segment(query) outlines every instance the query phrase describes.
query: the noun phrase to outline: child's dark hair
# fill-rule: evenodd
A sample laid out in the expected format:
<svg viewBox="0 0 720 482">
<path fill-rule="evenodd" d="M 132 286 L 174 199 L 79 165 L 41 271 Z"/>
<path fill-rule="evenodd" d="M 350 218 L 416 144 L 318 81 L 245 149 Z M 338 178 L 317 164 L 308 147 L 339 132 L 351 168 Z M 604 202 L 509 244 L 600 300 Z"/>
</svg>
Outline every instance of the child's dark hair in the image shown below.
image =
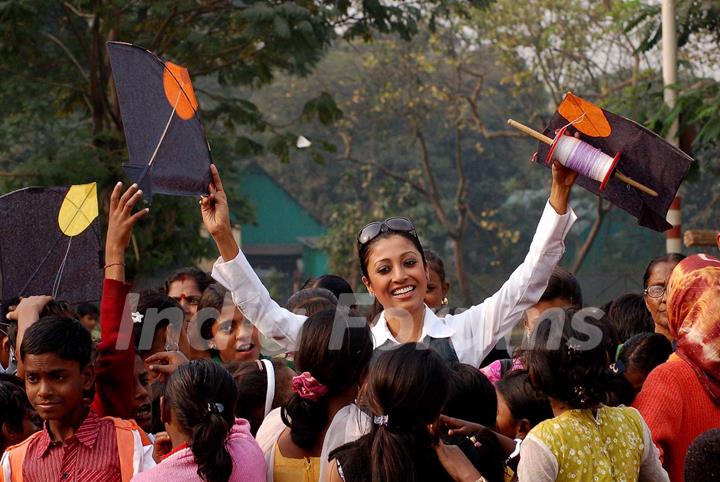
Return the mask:
<svg viewBox="0 0 720 482">
<path fill-rule="evenodd" d="M 179 324 L 183 322 L 183 310 L 179 303 L 166 295 L 166 294 L 156 290 L 144 290 L 139 295 L 137 310 L 143 317 L 142 322 L 137 323 L 133 323 L 133 329 L 134 341 L 136 349 L 144 352 L 149 349 L 156 332 L 167 327 L 172 321 Z M 148 342 L 148 338 L 147 328 L 153 323 L 152 332 L 152 336 Z M 178 313 L 175 317 L 169 317 L 168 314 Z M 179 325 L 175 331 L 179 332 Z M 150 316 L 151 313 L 156 316 Z"/>
<path fill-rule="evenodd" d="M 337 275 L 331 274 L 324 274 L 318 277 L 310 279 L 302 286 L 302 290 L 309 288 L 321 288 L 329 290 L 338 300 L 342 294 L 353 294 L 353 290 L 349 283 L 343 278 Z"/>
<path fill-rule="evenodd" d="M 714 480 L 720 480 L 720 428 L 716 428 L 705 432 L 696 437 L 689 447 L 685 459 L 684 478 L 685 482 L 702 482 Z"/>
<path fill-rule="evenodd" d="M 238 395 L 235 381 L 227 370 L 220 365 L 209 360 L 194 360 L 179 367 L 171 376 L 165 388 L 165 403 L 169 403 L 180 425 L 191 434 L 190 446 L 198 468 L 197 472 L 201 479 L 211 482 L 227 481 L 233 472 L 233 461 L 225 445 L 226 438 L 234 423 L 234 413 Z"/>
<path fill-rule="evenodd" d="M 248 420 L 251 426 L 251 433 L 255 436 L 265 416 L 264 412 L 266 403 L 268 375 L 265 366 L 259 359 L 254 361 L 234 362 L 226 363 L 226 368 L 230 371 L 238 386 L 238 399 L 235 412 L 236 417 Z M 287 375 L 292 372 L 281 358 L 271 360 L 275 377 L 274 395 L 271 407 L 273 409 L 286 404 L 292 393 L 290 389 L 291 385 L 291 376 Z"/>
<path fill-rule="evenodd" d="M 367 439 L 373 481 L 386 482 L 401 480 L 418 480 L 418 460 L 426 460 L 434 454 L 431 447 L 436 442 L 428 429 L 428 425 L 436 423 L 444 405 L 449 383 L 449 374 L 446 362 L 433 350 L 417 344 L 405 344 L 381 354 L 373 364 L 366 387 L 365 400 L 373 416 L 387 417 L 386 421 L 374 424 Z"/>
<path fill-rule="evenodd" d="M 75 319 L 59 317 L 51 315 L 42 318 L 30 326 L 23 337 L 20 349 L 20 356 L 23 361 L 27 355 L 40 355 L 48 353 L 53 353 L 63 360 L 77 361 L 82 369 L 90 363 L 93 350 L 93 345 L 90 333 Z"/>
<path fill-rule="evenodd" d="M 443 414 L 459 419 L 481 424 L 487 427 L 492 427 L 495 423 L 497 408 L 497 398 L 495 390 L 491 382 L 476 368 L 470 365 L 457 362 L 450 366 L 449 390 L 443 410 Z"/>
<path fill-rule="evenodd" d="M 203 292 L 198 305 L 198 311 L 201 315 L 198 319 L 202 318 L 202 324 L 199 328 L 199 332 L 204 340 L 209 340 L 213 338 L 212 333 L 212 327 L 223 308 L 224 304 L 229 292 L 225 287 L 218 283 L 210 283 Z M 214 316 L 205 316 L 203 311 L 210 309 L 216 310 Z"/>
<path fill-rule="evenodd" d="M 427 249 L 424 254 L 427 263 L 431 270 L 435 271 L 438 275 L 442 283 L 444 283 L 446 279 L 446 273 L 444 263 L 441 257 L 433 250 Z"/>
<path fill-rule="evenodd" d="M 445 415 L 491 427 L 495 426 L 497 407 L 497 398 L 495 390 L 491 382 L 475 367 L 457 362 L 451 365 L 450 370 L 448 393 L 442 412 Z M 473 446 L 462 436 L 442 436 L 443 440 L 446 444 L 459 446 L 476 468 L 489 482 L 502 481 L 504 472 L 503 458 L 503 451 L 495 435 L 489 431 L 476 435 L 477 441 L 482 445 L 478 448 Z"/>
<path fill-rule="evenodd" d="M 0 380 L 0 429 L 6 426 L 8 430 L 18 433 L 23 431 L 22 424 L 25 417 L 33 413 L 34 411 L 22 386 L 13 381 Z M 0 430 L 0 451 L 7 448 L 8 442 L 2 438 L 2 430 Z"/>
<path fill-rule="evenodd" d="M 89 303 L 84 303 L 77 306 L 77 313 L 80 318 L 84 316 L 89 315 L 99 316 L 100 313 L 98 308 L 95 304 Z"/>
<path fill-rule="evenodd" d="M 568 301 L 571 307 L 577 310 L 583 307 L 583 302 L 582 291 L 578 281 L 574 275 L 569 271 L 557 265 L 553 270 L 549 279 L 548 284 L 544 292 L 541 296 L 540 301 L 546 301 L 560 298 Z"/>
<path fill-rule="evenodd" d="M 294 313 L 310 316 L 320 311 L 335 308 L 338 304 L 338 298 L 330 291 L 323 288 L 305 288 L 293 294 L 287 301 L 285 305 L 286 309 Z"/>
<path fill-rule="evenodd" d="M 654 332 L 654 322 L 650 313 L 647 309 L 643 296 L 635 293 L 630 293 L 622 296 L 613 301 L 609 308 L 608 317 L 609 321 L 615 328 L 622 343 L 638 333 L 650 333 Z"/>
<path fill-rule="evenodd" d="M 648 375 L 654 368 L 667 361 L 673 351 L 671 342 L 665 336 L 655 333 L 640 333 L 628 339 L 622 346 L 619 351 L 618 358 L 625 370 L 630 369 L 636 369 Z"/>
<path fill-rule="evenodd" d="M 648 287 L 648 283 L 652 269 L 659 263 L 668 262 L 676 264 L 683 260 L 686 256 L 682 254 L 678 253 L 669 253 L 664 255 L 659 256 L 651 260 L 645 270 L 643 277 L 643 287 L 646 288 Z"/>
<path fill-rule="evenodd" d="M 50 300 L 42 309 L 39 316 L 41 318 L 49 316 L 54 316 L 64 318 L 77 319 L 77 312 L 71 308 L 69 304 L 63 301 Z M 17 321 L 12 320 L 7 322 L 7 335 L 12 347 L 16 347 L 17 337 Z M 15 306 L 20 303 L 20 298 L 14 298 L 2 307 L 6 317 L 9 307 L 11 306 Z"/>
<path fill-rule="evenodd" d="M 312 448 L 322 433 L 328 421 L 328 399 L 352 387 L 357 387 L 371 359 L 373 350 L 373 341 L 369 326 L 365 324 L 352 326 L 342 312 L 331 309 L 315 313 L 304 322 L 300 337 L 299 347 L 295 356 L 295 365 L 298 372 L 308 372 L 320 383 L 329 389 L 325 395 L 316 400 L 310 400 L 302 397 L 295 392 L 281 411 L 281 419 L 291 430 L 291 438 L 296 445 L 307 450 Z"/>
<path fill-rule="evenodd" d="M 527 419 L 532 427 L 547 419 L 553 418 L 553 413 L 548 399 L 536 390 L 531 384 L 527 370 L 514 370 L 507 373 L 502 379 L 498 381 L 495 387 L 502 396 L 506 403 L 514 419 L 518 421 L 523 419 Z"/>
<path fill-rule="evenodd" d="M 581 316 L 583 312 L 567 309 L 562 318 L 552 317 L 541 318 L 532 332 L 530 349 L 523 352 L 531 381 L 534 387 L 548 396 L 564 402 L 577 409 L 591 408 L 606 401 L 611 382 L 614 376 L 609 367 L 609 342 L 601 320 L 597 320 L 589 316 Z"/>
<path fill-rule="evenodd" d="M 172 283 L 176 281 L 183 281 L 188 278 L 194 280 L 200 292 L 203 292 L 208 286 L 214 282 L 213 278 L 205 272 L 195 267 L 183 267 L 173 272 L 167 279 L 164 286 L 165 293 L 169 293 L 169 288 Z"/>
</svg>

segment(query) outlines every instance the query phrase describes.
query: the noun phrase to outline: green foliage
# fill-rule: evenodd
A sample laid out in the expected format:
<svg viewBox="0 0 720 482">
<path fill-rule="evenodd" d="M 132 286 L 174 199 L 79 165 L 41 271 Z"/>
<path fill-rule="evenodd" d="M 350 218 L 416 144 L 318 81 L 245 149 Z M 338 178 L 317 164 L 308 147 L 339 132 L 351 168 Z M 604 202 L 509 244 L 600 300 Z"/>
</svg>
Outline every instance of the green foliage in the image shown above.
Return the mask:
<svg viewBox="0 0 720 482">
<path fill-rule="evenodd" d="M 184 0 L 143 2 L 74 0 L 66 2 L 49 2 L 38 0 L 9 0 L 0 2 L 0 93 L 5 113 L 0 121 L 0 168 L 10 172 L 2 186 L 7 190 L 30 184 L 63 184 L 98 181 L 104 196 L 116 179 L 122 177 L 121 164 L 126 157 L 120 115 L 113 88 L 105 41 L 120 40 L 135 43 L 188 68 L 194 81 L 215 159 L 257 156 L 268 151 L 287 163 L 296 136 L 285 128 L 296 120 L 286 114 L 278 124 L 269 122 L 264 113 L 244 95 L 237 96 L 239 86 L 252 90 L 271 84 L 277 75 L 304 76 L 310 74 L 335 40 L 371 37 L 373 32 L 395 33 L 408 40 L 417 30 L 418 22 L 423 15 L 441 17 L 465 6 L 436 10 L 444 0 L 424 2 L 422 8 L 402 2 L 388 6 L 378 1 L 347 2 L 299 0 L 291 2 L 268 0 Z M 144 222 L 137 232 L 143 262 L 138 265 L 139 274 L 150 274 L 158 266 L 184 264 L 207 254 L 207 242 L 197 236 L 201 221 L 195 210 L 179 212 L 195 204 L 189 200 L 159 200 L 153 206 L 151 219 Z M 342 114 L 328 94 L 322 91 L 314 93 L 299 117 L 305 121 L 335 122 Z M 235 222 L 245 221 L 253 213 L 235 196 Z M 311 156 L 318 162 L 329 146 L 319 141 Z"/>
</svg>

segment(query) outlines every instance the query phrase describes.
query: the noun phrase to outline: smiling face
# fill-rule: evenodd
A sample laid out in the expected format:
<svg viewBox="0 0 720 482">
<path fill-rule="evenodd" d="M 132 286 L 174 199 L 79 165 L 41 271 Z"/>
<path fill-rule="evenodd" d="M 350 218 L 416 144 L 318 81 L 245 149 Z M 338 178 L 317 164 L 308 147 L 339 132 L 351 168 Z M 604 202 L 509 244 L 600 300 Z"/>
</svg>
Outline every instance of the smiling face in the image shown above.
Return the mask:
<svg viewBox="0 0 720 482">
<path fill-rule="evenodd" d="M 669 333 L 666 302 L 667 296 L 666 292 L 660 297 L 654 298 L 645 293 L 644 298 L 645 303 L 655 323 L 655 332 L 662 334 L 670 339 L 671 337 Z M 672 272 L 677 263 L 673 262 L 659 262 L 653 266 L 648 277 L 646 289 L 656 285 L 665 288 Z"/>
<path fill-rule="evenodd" d="M 39 355 L 27 354 L 24 358 L 26 391 L 29 400 L 41 418 L 45 420 L 55 420 L 62 421 L 74 416 L 84 405 L 84 393 L 90 389 L 94 382 L 94 369 L 91 363 L 81 369 L 79 362 L 60 358 L 54 353 L 44 353 Z"/>
<path fill-rule="evenodd" d="M 363 277 L 363 282 L 370 293 L 374 295 L 385 309 L 399 309 L 404 310 L 413 315 L 424 312 L 424 300 L 427 291 L 428 275 L 421 254 L 412 242 L 404 236 L 398 235 L 393 235 L 376 240 L 370 248 L 367 260 L 367 276 Z"/>
<path fill-rule="evenodd" d="M 217 319 L 212 326 L 213 343 L 223 362 L 257 360 L 260 356 L 259 332 L 242 314 L 231 301 L 226 301 Z"/>
</svg>

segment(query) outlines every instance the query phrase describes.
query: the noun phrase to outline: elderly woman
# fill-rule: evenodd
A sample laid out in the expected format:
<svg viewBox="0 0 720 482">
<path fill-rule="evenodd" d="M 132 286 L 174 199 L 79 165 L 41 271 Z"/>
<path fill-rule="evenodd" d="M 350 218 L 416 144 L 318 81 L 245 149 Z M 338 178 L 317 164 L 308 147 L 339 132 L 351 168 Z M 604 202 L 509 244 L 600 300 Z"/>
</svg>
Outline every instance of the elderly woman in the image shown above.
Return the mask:
<svg viewBox="0 0 720 482">
<path fill-rule="evenodd" d="M 693 255 L 681 261 L 673 271 L 668 283 L 667 306 L 668 329 L 677 342 L 676 354 L 651 372 L 633 405 L 639 410 L 651 430 L 655 444 L 659 447 L 662 461 L 673 482 L 683 481 L 683 471 L 686 453 L 691 442 L 700 434 L 712 428 L 720 426 L 720 260 L 706 255 Z"/>
</svg>

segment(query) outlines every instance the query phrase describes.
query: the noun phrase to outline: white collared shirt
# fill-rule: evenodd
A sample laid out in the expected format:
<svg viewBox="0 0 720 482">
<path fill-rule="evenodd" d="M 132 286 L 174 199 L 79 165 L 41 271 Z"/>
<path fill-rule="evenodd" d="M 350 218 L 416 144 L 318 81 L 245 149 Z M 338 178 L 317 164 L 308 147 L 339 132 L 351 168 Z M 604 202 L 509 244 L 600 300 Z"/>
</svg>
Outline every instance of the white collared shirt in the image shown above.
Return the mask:
<svg viewBox="0 0 720 482">
<path fill-rule="evenodd" d="M 547 202 L 525 259 L 498 291 L 482 302 L 460 313 L 439 318 L 426 306 L 420 342 L 427 336 L 434 338 L 449 338 L 460 361 L 477 367 L 495 344 L 511 330 L 526 309 L 537 303 L 545 290 L 552 272 L 564 253 L 564 238 L 577 218 L 571 208 L 565 215 L 558 215 Z M 274 339 L 288 352 L 295 351 L 299 341 L 299 334 L 306 317 L 295 314 L 281 307 L 272 299 L 241 251 L 235 259 L 226 262 L 220 257 L 213 266 L 212 277 L 231 292 L 234 302 L 252 324 L 265 336 Z M 389 330 L 383 312 L 372 330 L 375 348 L 390 340 L 397 343 Z M 363 324 L 364 318 L 356 321 Z"/>
</svg>

